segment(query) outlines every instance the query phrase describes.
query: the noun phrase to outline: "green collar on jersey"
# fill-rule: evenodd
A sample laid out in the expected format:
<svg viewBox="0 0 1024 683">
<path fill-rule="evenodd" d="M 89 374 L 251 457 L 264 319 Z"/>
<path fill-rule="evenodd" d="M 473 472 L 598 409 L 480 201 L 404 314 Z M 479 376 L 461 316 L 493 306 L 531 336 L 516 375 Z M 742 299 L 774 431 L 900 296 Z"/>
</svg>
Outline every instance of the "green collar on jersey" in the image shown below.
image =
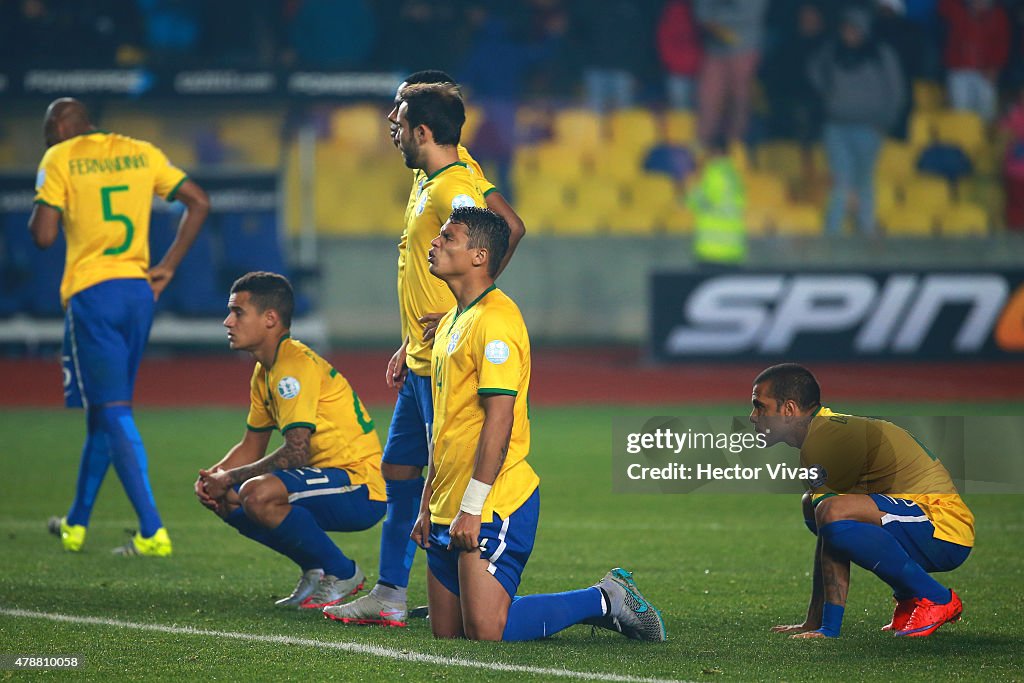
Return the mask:
<svg viewBox="0 0 1024 683">
<path fill-rule="evenodd" d="M 480 295 L 467 305 L 465 309 L 460 310 L 456 310 L 456 313 L 453 319 L 453 324 L 461 314 L 473 307 L 477 303 L 487 295 L 491 291 L 496 289 L 496 285 L 492 283 L 493 284 L 483 291 Z"/>
<path fill-rule="evenodd" d="M 456 161 L 441 168 L 426 177 L 426 181 L 430 181 L 445 171 L 455 166 L 461 166 L 465 168 L 469 168 L 466 163 L 461 161 Z"/>
<path fill-rule="evenodd" d="M 290 339 L 290 332 L 286 332 L 278 341 L 277 346 L 275 350 L 274 358 L 271 364 L 271 368 L 275 364 L 281 345 L 285 340 Z"/>
</svg>

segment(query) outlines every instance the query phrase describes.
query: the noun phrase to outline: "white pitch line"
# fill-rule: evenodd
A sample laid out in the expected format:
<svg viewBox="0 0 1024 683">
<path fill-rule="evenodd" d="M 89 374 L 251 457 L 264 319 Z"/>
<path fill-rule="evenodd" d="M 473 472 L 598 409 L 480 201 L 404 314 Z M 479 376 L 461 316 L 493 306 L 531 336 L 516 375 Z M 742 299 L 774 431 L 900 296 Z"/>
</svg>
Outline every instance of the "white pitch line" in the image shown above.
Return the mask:
<svg viewBox="0 0 1024 683">
<path fill-rule="evenodd" d="M 331 641 L 275 635 L 267 635 L 239 632 L 211 630 L 188 627 L 133 622 L 98 617 L 78 616 L 0 607 L 0 615 L 15 617 L 41 619 L 50 621 L 124 628 L 181 635 L 212 637 L 262 643 L 325 648 L 410 662 L 488 670 L 494 670 L 582 680 L 606 681 L 618 683 L 684 683 L 676 680 L 633 676 L 599 672 L 591 672 L 503 663 L 491 661 L 484 662 L 454 657 L 447 657 L 360 643 Z"/>
</svg>

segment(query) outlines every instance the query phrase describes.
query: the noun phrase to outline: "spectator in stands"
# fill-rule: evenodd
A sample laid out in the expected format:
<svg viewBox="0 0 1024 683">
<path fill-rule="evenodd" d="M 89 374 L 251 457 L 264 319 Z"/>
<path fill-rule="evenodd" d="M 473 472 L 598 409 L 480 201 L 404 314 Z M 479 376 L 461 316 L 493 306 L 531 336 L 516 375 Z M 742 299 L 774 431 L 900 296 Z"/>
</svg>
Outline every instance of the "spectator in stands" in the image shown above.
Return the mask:
<svg viewBox="0 0 1024 683">
<path fill-rule="evenodd" d="M 993 121 L 997 113 L 998 99 L 997 84 L 1000 71 L 1007 63 L 1010 45 L 1010 23 L 1005 10 L 993 0 L 939 0 L 939 12 L 947 27 L 944 54 L 944 62 L 947 69 L 947 86 L 952 108 L 975 112 L 987 123 Z"/>
<path fill-rule="evenodd" d="M 146 44 L 153 59 L 158 63 L 179 64 L 182 58 L 192 54 L 196 51 L 201 34 L 201 26 L 200 17 L 202 9 L 202 0 L 137 0 L 137 5 L 143 17 Z"/>
<path fill-rule="evenodd" d="M 904 82 L 905 86 L 904 106 L 889 134 L 905 140 L 913 99 L 913 81 L 926 77 L 924 57 L 926 53 L 925 37 L 921 28 L 906 17 L 906 6 L 904 0 L 877 0 L 878 11 L 875 24 L 878 39 L 893 49 L 898 57 L 905 76 Z"/>
<path fill-rule="evenodd" d="M 770 136 L 797 140 L 809 153 L 811 145 L 820 139 L 822 121 L 821 100 L 808 75 L 806 65 L 822 46 L 826 37 L 825 19 L 820 4 L 815 0 L 804 0 L 790 18 L 792 25 L 780 27 L 779 36 L 772 49 L 767 52 L 762 70 L 762 82 L 769 108 L 768 125 Z"/>
<path fill-rule="evenodd" d="M 942 59 L 943 26 L 938 14 L 938 0 L 903 0 L 906 19 L 917 28 L 922 38 L 922 49 L 920 56 L 923 77 L 932 80 L 940 80 L 943 74 Z"/>
<path fill-rule="evenodd" d="M 1002 120 L 1000 127 L 1007 140 L 1003 171 L 1006 202 L 1005 212 L 1006 228 L 1016 231 L 1024 231 L 1024 87 L 1018 94 L 1016 100 Z"/>
<path fill-rule="evenodd" d="M 753 84 L 762 49 L 763 21 L 768 0 L 694 0 L 695 15 L 704 35 L 704 53 L 698 89 L 698 134 L 702 144 L 709 145 L 719 134 L 724 134 L 729 142 L 744 140 L 750 117 Z"/>
<path fill-rule="evenodd" d="M 657 44 L 660 60 L 666 72 L 665 87 L 668 104 L 672 109 L 692 110 L 695 103 L 695 91 L 702 54 L 701 39 L 693 13 L 691 0 L 667 0 L 664 5 L 657 26 Z"/>
<path fill-rule="evenodd" d="M 575 48 L 583 65 L 585 96 L 589 107 L 599 113 L 632 106 L 635 100 L 638 82 L 638 75 L 649 71 L 654 61 L 651 46 L 654 24 L 650 0 L 605 0 L 596 8 L 592 0 L 577 0 L 573 9 Z"/>
<path fill-rule="evenodd" d="M 438 2 L 431 0 L 389 0 L 376 3 L 383 8 L 383 13 L 379 13 L 383 27 L 388 27 L 381 35 L 383 44 L 377 50 L 388 62 L 389 67 L 404 72 L 415 71 L 427 63 L 433 68 L 449 71 L 459 64 L 470 30 L 463 1 Z"/>
<path fill-rule="evenodd" d="M 316 68 L 333 68 L 340 69 L 364 67 L 375 40 L 375 30 L 374 17 L 366 0 L 348 0 L 342 3 L 331 0 L 302 0 L 292 17 L 289 29 L 291 47 L 299 65 Z"/>
<path fill-rule="evenodd" d="M 879 42 L 872 34 L 871 14 L 863 8 L 853 7 L 843 11 L 838 40 L 830 41 L 814 58 L 809 66 L 811 81 L 823 99 L 825 118 L 824 136 L 827 156 L 833 184 L 826 219 L 827 232 L 833 235 L 841 233 L 850 191 L 857 193 L 857 227 L 862 234 L 872 234 L 875 230 L 874 172 L 884 133 L 891 127 L 902 109 L 905 92 L 904 78 L 898 58 L 890 47 Z"/>
</svg>

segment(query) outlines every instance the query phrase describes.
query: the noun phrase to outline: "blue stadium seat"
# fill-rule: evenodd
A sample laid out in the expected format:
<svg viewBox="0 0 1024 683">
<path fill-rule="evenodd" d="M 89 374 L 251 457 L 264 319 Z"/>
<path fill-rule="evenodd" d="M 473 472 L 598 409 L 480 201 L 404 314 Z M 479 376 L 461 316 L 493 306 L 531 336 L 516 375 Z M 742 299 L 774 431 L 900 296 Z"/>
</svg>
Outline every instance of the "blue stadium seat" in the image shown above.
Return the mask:
<svg viewBox="0 0 1024 683">
<path fill-rule="evenodd" d="M 64 268 L 66 248 L 63 230 L 60 230 L 56 241 L 48 248 L 44 250 L 33 248 L 30 260 L 29 288 L 27 302 L 27 309 L 30 314 L 40 317 L 63 317 L 64 312 L 61 305 L 59 291 Z"/>
<path fill-rule="evenodd" d="M 168 310 L 187 316 L 222 315 L 225 311 L 226 294 L 218 287 L 214 239 L 211 233 L 211 225 L 207 224 L 199 233 L 195 241 L 176 271 L 174 278 L 158 302 L 158 310 Z M 151 227 L 150 241 L 152 262 L 157 264 L 175 238 L 180 212 L 154 212 Z"/>
<path fill-rule="evenodd" d="M 6 317 L 26 311 L 32 254 L 36 248 L 33 243 L 27 227 L 30 214 L 22 212 L 3 213 L 0 253 L 0 317 Z"/>
<path fill-rule="evenodd" d="M 277 217 L 274 211 L 255 211 L 225 213 L 220 216 L 220 231 L 224 247 L 223 259 L 221 264 L 225 278 L 230 282 L 249 271 L 264 270 L 288 275 L 277 227 Z"/>
</svg>

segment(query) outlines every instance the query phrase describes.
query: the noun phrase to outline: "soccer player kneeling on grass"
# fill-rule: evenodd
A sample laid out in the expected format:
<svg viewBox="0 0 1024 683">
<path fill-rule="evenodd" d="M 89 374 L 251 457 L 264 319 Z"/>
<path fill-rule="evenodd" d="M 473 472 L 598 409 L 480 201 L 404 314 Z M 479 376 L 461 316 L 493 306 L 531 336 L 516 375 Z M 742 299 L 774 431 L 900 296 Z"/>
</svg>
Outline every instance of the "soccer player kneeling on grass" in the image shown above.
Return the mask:
<svg viewBox="0 0 1024 683">
<path fill-rule="evenodd" d="M 374 526 L 386 510 L 384 482 L 380 472 L 381 446 L 372 420 L 347 380 L 310 348 L 289 336 L 294 300 L 289 280 L 275 273 L 254 272 L 241 277 L 233 284 L 228 302 L 229 313 L 224 322 L 231 349 L 248 351 L 257 361 L 251 380 L 251 403 L 244 438 L 209 470 L 201 470 L 194 489 L 199 500 L 242 534 L 290 558 L 303 570 L 294 593 L 275 604 L 317 609 L 334 604 L 362 589 L 365 574 L 330 539 L 325 531 L 359 531 Z M 273 429 L 283 432 L 284 445 L 265 456 Z"/>
<path fill-rule="evenodd" d="M 562 593 L 515 597 L 522 573 L 533 548 L 539 513 L 539 479 L 527 461 L 530 437 L 527 398 L 530 375 L 530 345 L 523 319 L 515 302 L 494 286 L 494 279 L 508 247 L 509 229 L 504 219 L 486 208 L 461 207 L 454 209 L 428 251 L 429 271 L 448 285 L 457 303 L 439 322 L 432 353 L 431 376 L 434 410 L 433 445 L 420 511 L 411 538 L 427 550 L 430 623 L 435 637 L 517 641 L 544 638 L 579 622 L 598 625 L 638 640 L 663 641 L 667 637 L 661 614 L 641 596 L 628 571 L 615 568 L 593 587 Z M 333 608 L 323 610 L 330 617 Z"/>
<path fill-rule="evenodd" d="M 958 595 L 935 580 L 929 573 L 951 571 L 965 562 L 974 543 L 974 520 L 942 463 L 910 433 L 887 421 L 837 413 L 821 405 L 819 384 L 811 372 L 798 364 L 788 363 L 766 368 L 753 382 L 751 420 L 770 445 L 781 442 L 800 449 L 800 464 L 816 474 L 803 498 L 805 524 L 817 537 L 811 600 L 803 624 L 776 626 L 771 630 L 801 638 L 839 637 L 849 585 L 851 561 L 875 574 L 892 588 L 896 606 L 891 622 L 881 629 L 906 637 L 927 637 L 944 624 L 958 620 L 963 608 Z"/>
</svg>

